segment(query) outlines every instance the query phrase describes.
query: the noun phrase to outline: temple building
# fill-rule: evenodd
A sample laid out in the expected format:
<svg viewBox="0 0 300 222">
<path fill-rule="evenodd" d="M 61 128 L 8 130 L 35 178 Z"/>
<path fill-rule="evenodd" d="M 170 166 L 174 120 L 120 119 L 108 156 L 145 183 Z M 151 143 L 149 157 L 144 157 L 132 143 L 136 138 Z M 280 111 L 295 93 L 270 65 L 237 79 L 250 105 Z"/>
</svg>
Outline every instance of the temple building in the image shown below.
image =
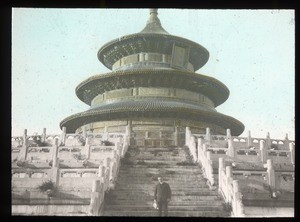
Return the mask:
<svg viewBox="0 0 300 222">
<path fill-rule="evenodd" d="M 226 134 L 226 129 L 231 129 L 232 135 L 238 136 L 243 132 L 244 126 L 241 122 L 229 116 L 217 112 L 215 108 L 225 102 L 229 96 L 229 89 L 221 82 L 216 79 L 195 72 L 205 65 L 209 58 L 209 53 L 203 46 L 187 39 L 169 34 L 162 26 L 156 9 L 150 9 L 150 16 L 144 29 L 140 32 L 115 39 L 102 46 L 98 52 L 98 60 L 113 72 L 93 76 L 80 83 L 76 88 L 76 94 L 79 99 L 90 106 L 89 110 L 70 116 L 61 121 L 60 126 L 65 127 L 67 133 L 81 132 L 84 127 L 87 132 L 125 132 L 126 125 L 130 125 L 132 131 L 135 135 L 134 144 L 141 145 L 172 145 L 183 144 L 185 127 L 189 127 L 196 133 L 204 133 L 207 127 L 214 134 Z M 146 138 L 146 140 L 139 140 L 139 138 Z"/>
<path fill-rule="evenodd" d="M 41 134 L 27 134 L 27 128 L 22 136 L 11 137 L 12 215 L 99 216 L 127 216 L 138 217 L 158 216 L 158 210 L 153 207 L 154 190 L 158 177 L 163 177 L 171 187 L 172 195 L 169 205 L 169 217 L 294 217 L 295 163 L 295 141 L 289 140 L 287 133 L 285 139 L 272 139 L 269 132 L 265 138 L 252 138 L 250 130 L 245 138 L 240 136 L 244 129 L 244 125 L 232 117 L 217 112 L 216 108 L 229 98 L 229 89 L 218 80 L 195 72 L 205 65 L 209 58 L 209 53 L 203 46 L 184 38 L 171 35 L 162 26 L 158 17 L 157 9 L 150 9 L 150 15 L 144 29 L 140 32 L 115 39 L 102 46 L 98 52 L 98 60 L 112 72 L 92 76 L 80 83 L 76 88 L 76 96 L 91 107 L 87 110 L 68 117 L 60 122 L 61 133 L 48 135 L 45 127 Z"/>
</svg>

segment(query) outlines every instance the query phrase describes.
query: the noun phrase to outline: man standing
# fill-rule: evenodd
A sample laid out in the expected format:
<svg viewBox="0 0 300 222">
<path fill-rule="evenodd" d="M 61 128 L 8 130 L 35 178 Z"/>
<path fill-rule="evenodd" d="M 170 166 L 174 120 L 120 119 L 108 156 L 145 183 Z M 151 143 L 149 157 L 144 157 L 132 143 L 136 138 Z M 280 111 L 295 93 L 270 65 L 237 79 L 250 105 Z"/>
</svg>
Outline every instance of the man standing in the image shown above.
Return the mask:
<svg viewBox="0 0 300 222">
<path fill-rule="evenodd" d="M 168 216 L 168 203 L 171 199 L 171 190 L 169 184 L 165 182 L 164 181 L 163 177 L 159 176 L 158 179 L 158 183 L 155 188 L 154 196 L 154 200 L 157 202 L 158 206 L 159 216 L 162 216 L 162 211 L 164 212 L 164 216 Z"/>
</svg>

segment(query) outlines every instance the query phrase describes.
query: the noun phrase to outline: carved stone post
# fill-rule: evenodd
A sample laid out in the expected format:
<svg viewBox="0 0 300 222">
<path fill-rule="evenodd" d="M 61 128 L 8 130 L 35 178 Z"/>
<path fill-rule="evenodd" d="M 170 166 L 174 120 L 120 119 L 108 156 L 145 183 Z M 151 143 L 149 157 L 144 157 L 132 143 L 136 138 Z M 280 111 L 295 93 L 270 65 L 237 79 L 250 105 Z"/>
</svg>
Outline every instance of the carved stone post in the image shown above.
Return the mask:
<svg viewBox="0 0 300 222">
<path fill-rule="evenodd" d="M 211 142 L 211 135 L 210 128 L 206 128 L 206 134 L 205 138 L 208 142 L 209 145 Z"/>
<path fill-rule="evenodd" d="M 193 156 L 193 160 L 194 162 L 197 161 L 196 148 L 196 137 L 194 136 L 189 137 L 191 138 L 191 140 L 189 148 L 192 156 Z"/>
<path fill-rule="evenodd" d="M 245 215 L 244 212 L 244 206 L 242 202 L 242 195 L 240 191 L 239 185 L 238 184 L 238 180 L 233 180 L 232 182 L 234 195 L 233 196 L 233 204 L 232 202 L 234 216 L 239 217 L 243 217 Z"/>
<path fill-rule="evenodd" d="M 266 141 L 266 146 L 267 148 L 271 148 L 271 143 L 270 134 L 271 133 L 267 132 Z"/>
<path fill-rule="evenodd" d="M 268 159 L 267 162 L 267 167 L 268 179 L 268 183 L 272 189 L 276 189 L 275 173 L 275 170 L 273 165 L 273 161 L 270 159 Z"/>
<path fill-rule="evenodd" d="M 82 126 L 82 135 L 84 140 L 86 140 L 87 136 L 87 134 L 86 125 Z"/>
<path fill-rule="evenodd" d="M 197 151 L 198 158 L 198 162 L 202 161 L 201 160 L 201 154 L 202 150 L 201 150 L 203 145 L 202 142 L 202 138 L 198 138 L 198 144 L 197 148 L 198 152 Z"/>
<path fill-rule="evenodd" d="M 43 143 L 46 141 L 46 128 L 43 128 L 43 132 L 41 140 Z"/>
<path fill-rule="evenodd" d="M 99 179 L 97 179 L 93 181 L 92 187 L 91 198 L 89 210 L 90 211 L 90 215 L 95 216 L 100 216 L 100 211 L 101 201 L 99 193 L 101 192 L 101 183 Z"/>
<path fill-rule="evenodd" d="M 207 148 L 207 144 L 205 142 L 203 145 L 203 153 L 206 154 Z"/>
<path fill-rule="evenodd" d="M 52 150 L 52 167 L 53 167 L 57 166 L 58 162 L 57 157 L 58 159 L 58 146 L 59 148 L 58 144 L 58 140 L 57 137 L 54 141 L 53 147 Z"/>
<path fill-rule="evenodd" d="M 185 145 L 188 146 L 189 146 L 191 133 L 190 128 L 191 127 L 186 127 L 185 141 Z"/>
<path fill-rule="evenodd" d="M 66 139 L 66 127 L 63 127 L 62 129 L 61 140 L 60 144 L 63 146 L 65 145 Z"/>
<path fill-rule="evenodd" d="M 223 180 L 222 179 L 223 175 L 224 177 L 223 173 L 225 168 L 225 162 L 224 158 L 219 158 L 219 169 L 218 173 L 219 181 L 218 179 L 219 185 L 219 191 L 221 191 L 223 186 L 224 186 L 222 183 Z"/>
<path fill-rule="evenodd" d="M 23 142 L 20 152 L 17 157 L 17 160 L 26 160 L 27 158 L 28 146 L 29 146 L 27 138 L 27 129 L 24 129 L 23 140 Z"/>
<path fill-rule="evenodd" d="M 248 133 L 247 142 L 248 147 L 252 146 L 253 145 L 251 136 L 251 132 L 249 129 Z"/>
<path fill-rule="evenodd" d="M 179 127 L 175 126 L 174 135 L 174 146 L 178 146 L 179 141 L 177 140 L 179 140 L 178 135 L 178 128 Z"/>
<path fill-rule="evenodd" d="M 230 196 L 230 186 L 232 179 L 233 174 L 232 173 L 232 167 L 230 166 L 226 166 L 225 170 L 226 168 L 226 196 L 227 202 L 230 202 L 231 201 Z"/>
<path fill-rule="evenodd" d="M 206 156 L 208 160 L 211 160 L 211 151 L 206 151 Z"/>
<path fill-rule="evenodd" d="M 125 139 L 128 144 L 129 145 L 130 145 L 131 131 L 131 126 L 129 122 L 125 129 Z"/>
<path fill-rule="evenodd" d="M 227 140 L 231 139 L 231 131 L 232 130 L 228 129 L 226 131 L 226 136 Z"/>
<path fill-rule="evenodd" d="M 52 174 L 51 178 L 57 187 L 58 185 L 59 187 L 59 181 L 60 177 L 59 170 L 59 166 L 58 149 L 58 140 L 56 137 L 53 148 L 51 149 L 53 149 L 52 164 L 52 170 L 51 168 Z"/>
<path fill-rule="evenodd" d="M 112 162 L 110 157 L 107 157 L 106 160 L 106 170 L 108 170 L 108 174 L 107 178 L 108 180 L 107 182 L 109 188 L 110 181 L 112 178 Z"/>
<path fill-rule="evenodd" d="M 108 131 L 108 127 L 106 126 L 105 125 L 104 130 L 103 140 L 108 140 L 109 138 Z"/>
<path fill-rule="evenodd" d="M 293 143 L 289 143 L 289 146 L 291 158 L 291 162 L 294 166 L 295 164 L 295 147 Z"/>
<path fill-rule="evenodd" d="M 208 161 L 207 162 L 207 167 L 206 165 L 207 172 L 207 176 L 210 183 L 210 185 L 209 183 L 210 189 L 214 184 L 213 170 L 212 165 L 211 155 L 211 151 L 206 151 L 206 157 Z"/>
<path fill-rule="evenodd" d="M 291 147 L 289 147 L 289 143 L 288 134 L 286 133 L 284 144 L 285 145 L 285 149 L 287 150 Z"/>
<path fill-rule="evenodd" d="M 90 143 L 90 139 L 88 136 L 86 139 L 84 150 L 84 154 L 86 157 L 86 159 L 89 159 L 90 157 L 90 146 L 91 148 Z"/>
<path fill-rule="evenodd" d="M 265 143 L 262 139 L 260 142 L 260 151 L 261 159 L 262 163 L 265 163 L 267 158 L 267 151 L 265 145 Z"/>
<path fill-rule="evenodd" d="M 234 149 L 232 138 L 231 138 L 227 140 L 228 144 L 228 155 L 233 158 L 235 157 L 235 147 Z"/>
<path fill-rule="evenodd" d="M 106 167 L 104 165 L 100 165 L 99 168 L 98 178 L 99 177 L 102 182 L 103 180 L 103 190 L 105 191 L 107 188 L 106 173 Z"/>
</svg>

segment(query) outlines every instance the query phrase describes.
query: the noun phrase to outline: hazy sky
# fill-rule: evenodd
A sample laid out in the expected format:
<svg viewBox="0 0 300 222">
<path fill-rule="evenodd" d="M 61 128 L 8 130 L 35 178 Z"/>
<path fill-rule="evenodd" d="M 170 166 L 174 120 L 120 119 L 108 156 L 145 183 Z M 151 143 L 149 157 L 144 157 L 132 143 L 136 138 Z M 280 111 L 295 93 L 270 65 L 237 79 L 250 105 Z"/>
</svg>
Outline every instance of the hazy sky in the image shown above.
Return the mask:
<svg viewBox="0 0 300 222">
<path fill-rule="evenodd" d="M 265 137 L 268 131 L 271 137 L 281 139 L 288 133 L 290 138 L 294 140 L 295 102 L 295 66 L 294 49 L 295 42 L 294 33 L 295 23 L 293 10 L 201 10 L 159 9 L 158 15 L 164 29 L 171 34 L 189 39 L 203 45 L 210 53 L 210 58 L 206 65 L 196 72 L 216 78 L 225 84 L 230 90 L 229 99 L 223 104 L 217 107 L 217 111 L 240 120 L 245 126 L 244 137 L 250 129 L 253 137 Z M 109 41 L 122 36 L 139 32 L 144 28 L 149 15 L 149 9 L 47 9 L 13 8 L 12 21 L 12 135 L 22 135 L 24 128 L 28 129 L 28 134 L 41 133 L 45 126 L 48 133 L 60 133 L 59 123 L 63 119 L 73 114 L 87 110 L 89 107 L 79 100 L 75 94 L 75 88 L 80 82 L 93 75 L 109 72 L 109 70 L 97 60 L 97 52 L 102 45 Z"/>
</svg>

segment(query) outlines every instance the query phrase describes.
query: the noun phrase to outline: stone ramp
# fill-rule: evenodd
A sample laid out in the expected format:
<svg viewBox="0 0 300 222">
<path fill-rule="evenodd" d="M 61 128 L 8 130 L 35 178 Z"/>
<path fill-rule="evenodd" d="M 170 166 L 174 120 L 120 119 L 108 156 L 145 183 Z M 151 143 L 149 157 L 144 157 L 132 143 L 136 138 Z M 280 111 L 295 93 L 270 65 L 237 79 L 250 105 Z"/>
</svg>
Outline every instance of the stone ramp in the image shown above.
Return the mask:
<svg viewBox="0 0 300 222">
<path fill-rule="evenodd" d="M 190 157 L 186 149 L 177 147 L 159 148 L 146 148 L 130 148 L 122 161 L 115 189 L 106 194 L 104 208 L 104 216 L 116 216 L 145 217 L 158 216 L 158 212 L 152 206 L 154 196 L 154 189 L 157 182 L 157 176 L 162 175 L 169 184 L 172 190 L 172 199 L 169 205 L 169 216 L 180 217 L 229 217 L 230 213 L 224 210 L 224 202 L 217 191 L 211 191 L 206 184 L 206 180 L 203 176 L 200 167 L 190 162 Z"/>
</svg>

